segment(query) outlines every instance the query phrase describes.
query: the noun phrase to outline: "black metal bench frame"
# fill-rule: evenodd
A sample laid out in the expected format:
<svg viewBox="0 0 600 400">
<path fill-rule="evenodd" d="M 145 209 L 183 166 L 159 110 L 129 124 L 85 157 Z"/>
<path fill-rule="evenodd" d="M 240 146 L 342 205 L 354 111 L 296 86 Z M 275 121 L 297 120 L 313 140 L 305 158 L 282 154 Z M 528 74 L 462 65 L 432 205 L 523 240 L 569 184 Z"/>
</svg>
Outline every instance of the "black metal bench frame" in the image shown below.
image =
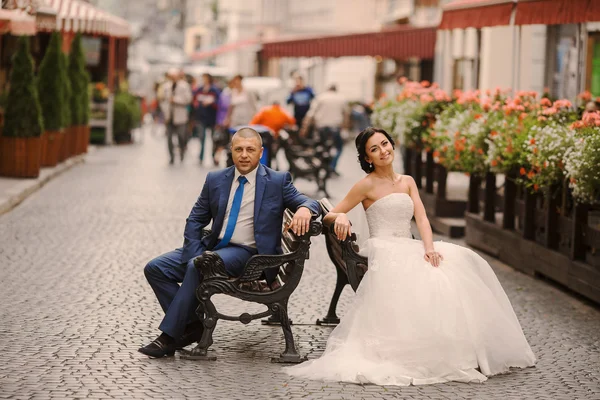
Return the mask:
<svg viewBox="0 0 600 400">
<path fill-rule="evenodd" d="M 331 152 L 334 144 L 329 142 L 322 143 L 307 139 L 295 138 L 290 133 L 290 137 L 280 137 L 280 147 L 284 150 L 285 156 L 290 166 L 289 171 L 293 179 L 299 178 L 303 178 L 317 183 L 318 188 L 325 196 L 329 196 L 326 186 L 327 182 L 331 175 L 330 164 L 332 159 Z M 291 143 L 294 139 L 298 144 Z"/>
<path fill-rule="evenodd" d="M 307 357 L 301 357 L 296 349 L 288 315 L 288 300 L 300 282 L 304 267 L 304 262 L 309 257 L 310 238 L 321 233 L 321 223 L 313 220 L 307 233 L 301 237 L 296 235 L 290 230 L 283 229 L 282 240 L 283 255 L 256 255 L 250 258 L 240 277 L 232 277 L 227 274 L 223 261 L 216 252 L 206 251 L 194 260 L 195 267 L 203 274 L 203 280 L 196 290 L 196 295 L 200 303 L 196 311 L 204 327 L 201 339 L 197 346 L 190 351 L 182 351 L 181 357 L 187 359 L 215 361 L 217 356 L 209 355 L 208 350 L 213 343 L 213 333 L 219 319 L 240 322 L 247 324 L 256 319 L 270 316 L 281 323 L 285 340 L 285 350 L 279 357 L 270 359 L 274 362 L 297 363 L 305 361 Z M 237 317 L 220 313 L 210 298 L 216 294 L 225 294 L 245 301 L 263 304 L 268 307 L 266 311 L 255 314 L 243 313 Z M 275 285 L 268 286 L 263 279 L 263 271 L 271 268 L 279 268 Z M 284 210 L 284 227 L 289 224 L 294 214 L 289 210 Z"/>
<path fill-rule="evenodd" d="M 340 321 L 336 311 L 339 298 L 345 286 L 349 284 L 355 293 L 368 267 L 368 262 L 367 258 L 358 254 L 359 249 L 356 242 L 357 238 L 354 233 L 349 237 L 342 241 L 338 240 L 333 230 L 333 225 L 323 228 L 322 234 L 326 237 L 326 246 L 329 257 L 335 266 L 337 274 L 336 284 L 333 295 L 331 299 L 327 315 L 323 318 L 316 321 L 316 325 L 337 325 Z M 333 206 L 327 198 L 323 198 L 319 203 L 321 207 L 324 216 L 333 209 Z"/>
</svg>

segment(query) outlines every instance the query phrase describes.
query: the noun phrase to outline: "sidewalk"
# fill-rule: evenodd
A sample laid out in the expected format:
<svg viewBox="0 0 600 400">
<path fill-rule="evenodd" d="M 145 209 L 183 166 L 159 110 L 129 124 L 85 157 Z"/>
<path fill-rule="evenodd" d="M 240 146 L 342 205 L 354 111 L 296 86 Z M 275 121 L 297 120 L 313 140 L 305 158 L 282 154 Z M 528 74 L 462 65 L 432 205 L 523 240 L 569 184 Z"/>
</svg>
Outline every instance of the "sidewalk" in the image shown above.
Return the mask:
<svg viewBox="0 0 600 400">
<path fill-rule="evenodd" d="M 18 205 L 33 193 L 38 190 L 51 180 L 76 165 L 85 161 L 86 153 L 70 158 L 58 164 L 54 167 L 46 167 L 42 168 L 38 177 L 34 179 L 28 178 L 18 178 L 0 177 L 0 215 L 8 212 Z M 92 146 L 88 146 L 88 152 L 92 152 L 97 149 Z"/>
</svg>

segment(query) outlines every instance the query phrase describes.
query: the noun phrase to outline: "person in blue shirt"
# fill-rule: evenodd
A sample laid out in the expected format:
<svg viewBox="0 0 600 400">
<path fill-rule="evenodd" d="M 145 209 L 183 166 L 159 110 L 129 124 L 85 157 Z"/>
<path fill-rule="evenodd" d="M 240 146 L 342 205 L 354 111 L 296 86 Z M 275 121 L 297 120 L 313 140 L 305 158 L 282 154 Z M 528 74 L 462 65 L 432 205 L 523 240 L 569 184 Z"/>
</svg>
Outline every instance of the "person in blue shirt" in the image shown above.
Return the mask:
<svg viewBox="0 0 600 400">
<path fill-rule="evenodd" d="M 220 93 L 218 89 L 213 82 L 213 77 L 205 72 L 202 76 L 203 84 L 194 90 L 193 95 L 194 118 L 201 144 L 201 148 L 199 156 L 200 162 L 203 162 L 205 142 L 207 131 L 210 131 L 212 137 L 214 137 L 217 109 L 217 105 Z"/>
<path fill-rule="evenodd" d="M 302 126 L 302 122 L 308 111 L 309 110 L 311 101 L 314 99 L 315 95 L 312 89 L 304 84 L 304 79 L 300 76 L 298 76 L 294 79 L 296 84 L 289 96 L 287 100 L 287 104 L 294 104 L 294 117 L 296 120 L 298 126 Z"/>
</svg>

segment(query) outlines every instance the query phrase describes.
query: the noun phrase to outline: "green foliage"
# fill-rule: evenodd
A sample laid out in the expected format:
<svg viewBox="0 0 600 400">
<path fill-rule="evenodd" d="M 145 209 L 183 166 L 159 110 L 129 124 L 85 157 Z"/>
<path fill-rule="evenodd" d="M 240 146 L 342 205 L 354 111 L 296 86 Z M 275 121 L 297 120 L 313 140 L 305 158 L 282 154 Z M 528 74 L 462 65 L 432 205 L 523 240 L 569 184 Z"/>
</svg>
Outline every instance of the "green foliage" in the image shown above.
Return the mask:
<svg viewBox="0 0 600 400">
<path fill-rule="evenodd" d="M 72 94 L 71 85 L 68 73 L 68 54 L 62 53 L 60 58 L 61 66 L 60 70 L 61 72 L 62 97 L 62 101 L 64 105 L 62 109 L 62 126 L 67 127 L 72 125 L 72 114 L 71 110 L 70 99 Z"/>
<path fill-rule="evenodd" d="M 89 98 L 88 89 L 89 77 L 86 70 L 85 63 L 85 58 L 83 48 L 81 42 L 81 35 L 77 34 L 73 40 L 69 57 L 69 62 L 68 69 L 72 92 L 70 97 L 70 101 L 73 125 L 85 125 L 89 120 Z"/>
<path fill-rule="evenodd" d="M 576 130 L 575 145 L 567 149 L 564 156 L 566 167 L 566 174 L 569 179 L 569 185 L 572 190 L 573 196 L 578 203 L 596 204 L 600 204 L 600 168 L 597 167 L 600 165 L 600 126 L 585 126 Z"/>
<path fill-rule="evenodd" d="M 12 70 L 10 76 L 10 87 L 5 114 L 5 123 L 3 132 L 3 136 L 18 137 L 39 137 L 43 131 L 43 123 L 37 89 L 35 84 L 34 69 L 34 63 L 30 53 L 29 38 L 24 36 L 19 38 L 16 52 L 12 58 Z"/>
<path fill-rule="evenodd" d="M 140 108 L 136 97 L 127 92 L 121 92 L 115 95 L 113 121 L 113 129 L 116 134 L 127 134 L 139 124 L 141 117 Z"/>
<path fill-rule="evenodd" d="M 61 70 L 62 66 L 61 36 L 59 32 L 53 32 L 50 42 L 40 66 L 37 81 L 38 92 L 40 97 L 40 103 L 45 129 L 53 131 L 60 130 L 63 126 L 63 118 L 64 96 L 63 97 L 64 86 L 62 82 L 64 72 Z"/>
</svg>

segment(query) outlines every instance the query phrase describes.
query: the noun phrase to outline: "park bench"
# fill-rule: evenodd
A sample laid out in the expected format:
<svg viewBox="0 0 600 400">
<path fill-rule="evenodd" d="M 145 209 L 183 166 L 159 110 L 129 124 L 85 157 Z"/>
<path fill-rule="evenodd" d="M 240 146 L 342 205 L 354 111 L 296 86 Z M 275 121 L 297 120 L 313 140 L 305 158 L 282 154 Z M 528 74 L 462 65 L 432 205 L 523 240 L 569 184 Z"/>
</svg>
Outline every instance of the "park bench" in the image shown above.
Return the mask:
<svg viewBox="0 0 600 400">
<path fill-rule="evenodd" d="M 333 143 L 325 142 L 319 142 L 290 135 L 288 132 L 282 130 L 280 138 L 281 147 L 289 164 L 289 171 L 293 179 L 301 178 L 317 182 L 318 190 L 323 192 L 325 196 L 329 196 L 326 187 L 327 181 L 330 176 L 330 165 L 332 158 L 331 150 L 334 148 Z"/>
<path fill-rule="evenodd" d="M 272 362 L 298 363 L 307 360 L 298 354 L 295 345 L 287 309 L 289 298 L 298 285 L 302 276 L 305 261 L 308 257 L 311 237 L 321 234 L 321 223 L 313 220 L 309 230 L 304 236 L 298 236 L 285 228 L 292 221 L 293 213 L 286 208 L 283 220 L 282 247 L 283 255 L 255 255 L 248 260 L 240 277 L 232 277 L 227 274 L 223 261 L 215 252 L 207 251 L 194 259 L 194 264 L 204 278 L 195 292 L 200 304 L 196 311 L 204 327 L 201 339 L 197 346 L 190 351 L 182 351 L 182 358 L 201 360 L 216 360 L 216 356 L 208 354 L 208 349 L 213 343 L 213 332 L 219 319 L 240 322 L 247 324 L 256 319 L 270 316 L 281 324 L 285 340 L 285 350 L 278 358 L 272 358 Z M 217 294 L 225 294 L 246 301 L 267 305 L 267 310 L 257 314 L 243 313 L 237 317 L 220 313 L 210 298 Z M 263 271 L 276 267 L 278 272 L 274 282 L 269 285 L 264 278 Z"/>
<path fill-rule="evenodd" d="M 345 286 L 349 284 L 355 293 L 368 267 L 368 259 L 358 253 L 359 249 L 356 242 L 357 238 L 354 232 L 351 236 L 342 241 L 338 240 L 333 230 L 333 225 L 323 228 L 322 232 L 325 237 L 327 252 L 336 269 L 337 275 L 335 290 L 331 299 L 327 315 L 323 318 L 316 321 L 316 325 L 334 325 L 339 323 L 339 319 L 336 313 L 337 305 L 341 294 Z M 321 207 L 323 216 L 333 209 L 333 206 L 327 198 L 323 198 L 319 203 Z"/>
</svg>

